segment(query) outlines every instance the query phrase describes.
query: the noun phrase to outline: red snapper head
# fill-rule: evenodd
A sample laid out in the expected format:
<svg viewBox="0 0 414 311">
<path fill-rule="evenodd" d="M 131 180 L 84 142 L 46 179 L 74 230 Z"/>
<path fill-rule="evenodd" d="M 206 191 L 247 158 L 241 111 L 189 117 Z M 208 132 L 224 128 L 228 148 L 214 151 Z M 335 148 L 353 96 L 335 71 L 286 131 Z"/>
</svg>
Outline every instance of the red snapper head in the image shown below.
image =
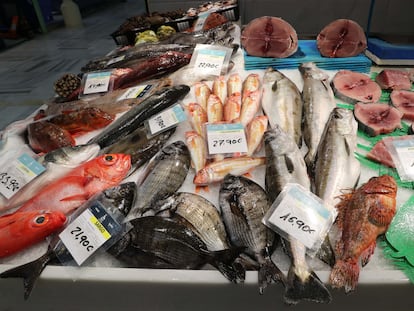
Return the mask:
<svg viewBox="0 0 414 311">
<path fill-rule="evenodd" d="M 85 177 L 92 177 L 97 178 L 104 182 L 115 185 L 122 181 L 126 176 L 131 167 L 131 156 L 127 154 L 104 154 L 90 161 L 85 164 Z"/>
</svg>

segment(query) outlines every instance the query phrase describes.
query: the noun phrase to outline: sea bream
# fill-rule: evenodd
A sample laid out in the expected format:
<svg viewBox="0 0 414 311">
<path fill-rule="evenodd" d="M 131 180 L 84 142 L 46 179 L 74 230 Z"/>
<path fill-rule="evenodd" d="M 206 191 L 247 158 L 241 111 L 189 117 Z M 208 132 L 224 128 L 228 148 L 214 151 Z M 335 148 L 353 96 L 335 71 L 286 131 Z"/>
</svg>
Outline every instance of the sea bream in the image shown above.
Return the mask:
<svg viewBox="0 0 414 311">
<path fill-rule="evenodd" d="M 304 83 L 302 92 L 303 104 L 303 137 L 308 149 L 305 159 L 306 164 L 310 167 L 314 160 L 321 137 L 324 131 L 325 126 L 329 118 L 331 112 L 336 106 L 334 95 L 328 80 L 329 76 L 321 70 L 312 62 L 303 63 L 299 66 L 299 70 L 302 76 Z"/>
<path fill-rule="evenodd" d="M 143 178 L 141 182 L 138 182 L 137 202 L 128 214 L 126 218 L 129 221 L 142 216 L 145 212 L 151 208 L 151 205 L 155 203 L 159 200 L 164 199 L 173 194 L 180 188 L 187 176 L 191 163 L 191 159 L 189 150 L 183 141 L 176 141 L 166 146 L 152 159 L 150 161 L 145 169 Z"/>
<path fill-rule="evenodd" d="M 303 104 L 301 92 L 296 85 L 289 78 L 279 71 L 269 67 L 265 72 L 263 80 L 262 108 L 269 120 L 270 128 L 272 128 L 278 125 L 286 132 L 291 135 L 295 142 L 301 147 L 302 131 L 302 114 Z"/>
<path fill-rule="evenodd" d="M 335 211 L 335 206 L 339 201 L 339 197 L 343 192 L 354 188 L 358 182 L 361 170 L 360 163 L 354 156 L 357 146 L 357 132 L 358 126 L 351 110 L 337 107 L 332 112 L 320 142 L 313 169 L 313 183 L 312 188 L 314 193 L 322 199 L 326 208 Z M 329 238 L 327 238 L 321 248 L 317 255 L 320 259 L 332 266 L 334 262 L 334 255 L 330 245 Z"/>
<path fill-rule="evenodd" d="M 54 236 L 50 242 L 48 250 L 41 256 L 35 260 L 31 261 L 19 266 L 7 270 L 0 273 L 0 278 L 22 278 L 24 287 L 24 298 L 27 299 L 30 295 L 37 280 L 44 269 L 48 264 L 58 262 L 57 254 L 63 259 L 63 254 L 67 254 L 68 251 L 58 236 Z M 137 189 L 135 182 L 127 182 L 107 189 L 84 204 L 100 203 L 105 207 L 106 211 L 113 215 L 118 211 L 125 215 L 128 213 L 135 201 Z M 27 213 L 40 213 L 38 212 L 24 212 Z M 72 258 L 70 255 L 66 258 Z M 62 214 L 65 219 L 67 218 Z"/>
<path fill-rule="evenodd" d="M 310 180 L 307 173 L 307 168 L 301 152 L 296 144 L 290 136 L 279 127 L 276 127 L 267 131 L 264 136 L 266 157 L 267 158 L 265 178 L 265 185 L 270 201 L 273 202 L 279 194 L 288 183 L 294 183 L 299 184 L 305 188 L 310 190 Z M 292 258 L 291 266 L 289 270 L 284 299 L 287 304 L 295 304 L 303 300 L 308 300 L 323 303 L 327 303 L 331 301 L 331 295 L 325 286 L 307 263 L 306 258 L 306 247 L 299 241 L 292 237 L 287 240 L 288 250 Z"/>
<path fill-rule="evenodd" d="M 2 204 L 0 204 L 0 210 L 8 210 L 19 206 L 24 203 L 32 197 L 48 184 L 51 184 L 78 166 L 92 159 L 97 156 L 100 149 L 97 144 L 93 144 L 89 145 L 82 145 L 71 147 L 63 147 L 52 151 L 39 158 L 38 162 L 45 167 L 46 171 L 23 187 L 13 196 L 8 200 L 4 200 L 2 197 Z"/>
<path fill-rule="evenodd" d="M 270 203 L 266 194 L 262 187 L 250 179 L 240 176 L 236 176 L 228 174 L 224 179 L 220 187 L 219 194 L 219 203 L 223 220 L 230 240 L 232 245 L 236 247 L 245 247 L 245 253 L 258 263 L 259 267 L 258 276 L 259 290 L 262 294 L 264 290 L 272 281 L 279 283 L 285 284 L 285 277 L 278 267 L 274 264 L 270 256 L 275 242 L 275 234 L 262 223 L 262 219 L 270 207 Z"/>
</svg>

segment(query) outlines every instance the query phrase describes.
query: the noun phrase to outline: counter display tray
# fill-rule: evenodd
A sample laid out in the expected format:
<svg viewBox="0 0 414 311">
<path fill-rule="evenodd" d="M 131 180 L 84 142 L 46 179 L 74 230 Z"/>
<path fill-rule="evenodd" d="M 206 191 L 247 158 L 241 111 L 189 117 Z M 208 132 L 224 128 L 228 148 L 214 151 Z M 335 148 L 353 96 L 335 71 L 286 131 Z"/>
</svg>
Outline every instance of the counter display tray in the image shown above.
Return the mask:
<svg viewBox="0 0 414 311">
<path fill-rule="evenodd" d="M 301 63 L 308 62 L 314 62 L 319 68 L 327 70 L 336 70 L 345 69 L 365 73 L 369 73 L 372 62 L 369 58 L 362 54 L 354 57 L 340 58 L 329 58 L 321 56 L 316 44 L 316 40 L 299 40 L 299 47 L 297 52 L 288 58 L 267 58 L 251 56 L 244 54 L 245 69 L 248 70 L 261 69 L 265 69 L 269 67 L 273 67 L 277 69 L 296 69 Z"/>
</svg>

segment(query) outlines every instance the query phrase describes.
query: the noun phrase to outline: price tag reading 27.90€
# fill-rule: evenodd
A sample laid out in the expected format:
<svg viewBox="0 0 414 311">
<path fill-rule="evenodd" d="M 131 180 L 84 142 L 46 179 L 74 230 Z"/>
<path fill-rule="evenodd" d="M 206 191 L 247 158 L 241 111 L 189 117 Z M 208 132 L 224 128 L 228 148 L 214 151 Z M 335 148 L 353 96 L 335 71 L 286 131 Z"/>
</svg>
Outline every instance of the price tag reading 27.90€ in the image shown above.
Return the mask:
<svg viewBox="0 0 414 311">
<path fill-rule="evenodd" d="M 45 171 L 45 168 L 35 160 L 28 155 L 24 153 L 15 160 L 11 162 L 11 164 L 0 171 L 0 193 L 4 195 L 8 200 L 15 194 L 24 186 L 40 174 Z"/>
<path fill-rule="evenodd" d="M 245 153 L 248 151 L 246 138 L 244 128 L 241 123 L 224 123 L 220 124 L 206 124 L 206 129 L 209 155 L 218 154 Z"/>
<path fill-rule="evenodd" d="M 103 206 L 97 203 L 88 208 L 81 214 L 61 232 L 59 236 L 62 241 L 79 266 L 107 241 L 113 236 L 120 233 L 122 230 L 122 226 L 107 213 Z"/>
</svg>

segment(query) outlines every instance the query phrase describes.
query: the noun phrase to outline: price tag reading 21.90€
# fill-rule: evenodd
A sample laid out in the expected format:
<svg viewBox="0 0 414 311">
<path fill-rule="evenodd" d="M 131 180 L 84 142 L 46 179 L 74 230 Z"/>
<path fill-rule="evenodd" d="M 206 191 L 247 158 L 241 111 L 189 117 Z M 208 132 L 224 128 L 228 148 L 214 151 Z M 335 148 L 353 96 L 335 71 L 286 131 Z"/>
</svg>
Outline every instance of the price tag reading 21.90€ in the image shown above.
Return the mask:
<svg viewBox="0 0 414 311">
<path fill-rule="evenodd" d="M 77 263 L 79 266 L 108 240 L 114 235 L 122 231 L 122 226 L 108 214 L 100 204 L 94 204 L 81 214 L 71 223 L 66 228 L 59 236 L 62 241 Z"/>
<path fill-rule="evenodd" d="M 191 60 L 191 65 L 193 65 L 195 71 L 205 74 L 218 76 L 223 74 L 224 69 L 228 67 L 228 63 L 230 59 L 231 55 L 231 49 L 223 47 L 207 45 L 202 44 L 198 44 L 195 49 Z"/>
</svg>

